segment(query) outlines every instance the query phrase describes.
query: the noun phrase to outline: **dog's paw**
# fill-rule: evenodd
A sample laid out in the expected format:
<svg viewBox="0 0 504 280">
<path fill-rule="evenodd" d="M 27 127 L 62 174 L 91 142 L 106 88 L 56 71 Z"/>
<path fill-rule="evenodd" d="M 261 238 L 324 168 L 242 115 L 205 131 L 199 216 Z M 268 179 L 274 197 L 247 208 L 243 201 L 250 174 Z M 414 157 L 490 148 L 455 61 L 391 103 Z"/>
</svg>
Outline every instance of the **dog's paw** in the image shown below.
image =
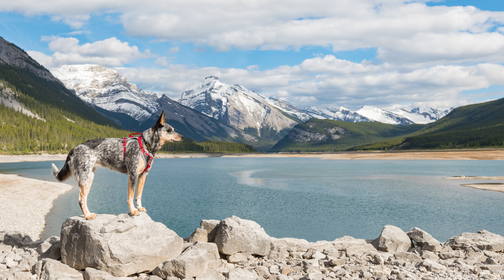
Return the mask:
<svg viewBox="0 0 504 280">
<path fill-rule="evenodd" d="M 84 217 L 88 220 L 94 220 L 96 218 L 96 214 L 95 213 L 91 213 L 90 215 Z"/>
<path fill-rule="evenodd" d="M 133 210 L 129 213 L 133 216 L 139 216 L 140 214 L 140 212 L 136 209 Z"/>
<path fill-rule="evenodd" d="M 144 207 L 140 207 L 139 206 L 138 211 L 143 212 L 147 212 L 146 208 Z"/>
</svg>

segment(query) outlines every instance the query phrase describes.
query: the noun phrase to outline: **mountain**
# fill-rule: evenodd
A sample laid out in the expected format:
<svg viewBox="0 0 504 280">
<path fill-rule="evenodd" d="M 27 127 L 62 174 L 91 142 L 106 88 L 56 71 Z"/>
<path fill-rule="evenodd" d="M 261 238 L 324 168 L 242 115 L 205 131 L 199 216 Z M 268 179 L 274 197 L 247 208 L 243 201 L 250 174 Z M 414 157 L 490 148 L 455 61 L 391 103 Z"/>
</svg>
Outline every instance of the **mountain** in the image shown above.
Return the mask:
<svg viewBox="0 0 504 280">
<path fill-rule="evenodd" d="M 27 152 L 48 151 L 67 152 L 76 145 L 93 138 L 116 137 L 127 135 L 126 131 L 120 129 L 107 119 L 84 103 L 70 91 L 46 69 L 34 60 L 20 48 L 0 37 L 0 152 Z"/>
<path fill-rule="evenodd" d="M 306 112 L 315 118 L 320 119 L 326 119 L 343 121 L 348 122 L 368 122 L 373 121 L 354 111 L 349 110 L 343 107 L 329 107 L 326 109 L 320 109 L 314 106 L 309 106 L 304 108 L 305 113 Z"/>
<path fill-rule="evenodd" d="M 395 149 L 406 149 L 419 148 L 423 149 L 446 148 L 494 147 L 504 147 L 504 98 L 498 100 L 464 106 L 456 108 L 443 118 L 426 126 L 406 139 L 395 147 Z"/>
<path fill-rule="evenodd" d="M 235 85 L 231 86 L 219 81 L 217 77 L 210 76 L 205 78 L 202 82 L 194 85 L 182 93 L 181 97 L 178 101 L 183 105 L 198 111 L 208 116 L 221 121 L 235 128 L 246 132 L 257 137 L 266 138 L 276 142 L 284 136 L 300 121 L 279 108 L 268 103 L 265 98 L 239 85 Z"/>
<path fill-rule="evenodd" d="M 116 71 L 97 65 L 87 65 L 66 65 L 53 71 L 54 75 L 63 82 L 66 87 L 74 91 L 75 95 L 121 127 L 134 131 L 142 131 L 150 127 L 157 119 L 161 111 L 165 112 L 169 124 L 185 137 L 200 141 L 210 140 L 239 142 L 257 145 L 260 139 L 207 116 L 197 111 L 182 105 L 163 94 L 160 98 L 156 93 L 145 90 L 139 89 Z"/>
<path fill-rule="evenodd" d="M 445 116 L 434 122 L 425 125 L 415 124 L 404 126 L 390 125 L 377 122 L 348 123 L 329 120 L 310 120 L 303 124 L 298 125 L 285 137 L 276 144 L 270 151 L 279 152 L 290 152 L 294 151 L 315 152 L 346 150 L 370 150 L 433 149 L 475 148 L 484 147 L 504 147 L 504 98 L 499 100 L 459 107 L 453 110 Z M 430 113 L 435 114 L 440 112 L 433 111 Z"/>
<path fill-rule="evenodd" d="M 60 109 L 68 115 L 75 115 L 81 118 L 103 125 L 113 125 L 113 123 L 88 106 L 67 89 L 63 84 L 46 69 L 32 58 L 24 51 L 15 45 L 7 41 L 0 37 L 0 79 L 8 83 L 27 96 L 34 99 L 34 101 L 55 108 Z"/>
<path fill-rule="evenodd" d="M 291 104 L 290 103 L 279 98 L 273 97 L 268 97 L 270 98 L 265 98 L 265 101 L 281 110 L 298 119 L 304 122 L 312 118 L 314 117 L 304 110 L 301 109 Z"/>
<path fill-rule="evenodd" d="M 92 106 L 101 108 L 116 113 L 124 113 L 130 116 L 141 124 L 151 117 L 154 113 L 158 112 L 160 108 L 157 102 L 158 96 L 154 93 L 139 89 L 116 71 L 97 65 L 87 65 L 65 65 L 58 69 L 51 72 L 68 88 L 74 90 L 76 95 L 82 100 Z"/>
<path fill-rule="evenodd" d="M 419 108 L 419 107 L 412 109 L 387 110 L 372 106 L 367 106 L 367 105 L 356 111 L 349 110 L 343 107 L 329 107 L 325 109 L 320 109 L 316 107 L 312 106 L 305 107 L 303 110 L 310 115 L 318 119 L 326 119 L 350 122 L 364 122 L 375 121 L 384 123 L 397 125 L 422 124 L 431 123 L 441 118 L 450 112 L 453 108 L 442 110 L 431 108 Z"/>
<path fill-rule="evenodd" d="M 420 125 L 414 124 L 406 126 L 391 125 L 378 122 L 359 122 L 355 123 L 342 121 L 315 119 L 311 119 L 304 123 L 298 124 L 290 131 L 288 135 L 279 141 L 268 151 L 273 152 L 330 152 L 346 150 L 357 145 L 365 145 L 388 140 L 405 135 L 408 135 L 421 129 L 425 125 Z"/>
</svg>

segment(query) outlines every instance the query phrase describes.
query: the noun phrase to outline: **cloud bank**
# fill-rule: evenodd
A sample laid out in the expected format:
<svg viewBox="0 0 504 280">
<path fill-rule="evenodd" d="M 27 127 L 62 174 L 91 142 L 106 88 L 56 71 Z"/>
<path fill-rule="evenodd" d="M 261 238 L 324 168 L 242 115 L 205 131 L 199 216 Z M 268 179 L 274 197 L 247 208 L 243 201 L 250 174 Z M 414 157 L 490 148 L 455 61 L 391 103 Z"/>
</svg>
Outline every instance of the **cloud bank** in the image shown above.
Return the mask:
<svg viewBox="0 0 504 280">
<path fill-rule="evenodd" d="M 206 67 L 201 68 L 173 64 L 170 55 L 178 54 L 180 48 L 173 48 L 165 54 L 151 54 L 149 50 L 140 52 L 138 48 L 114 37 L 81 45 L 76 38 L 46 37 L 52 56 L 34 52 L 28 52 L 47 67 L 52 68 L 63 64 L 96 63 L 115 68 L 142 87 L 169 92 L 173 98 L 191 84 L 200 80 L 207 75 L 215 75 L 230 83 L 239 83 L 258 92 L 279 96 L 298 105 L 310 101 L 319 106 L 334 105 L 349 107 L 367 104 L 382 106 L 411 103 L 429 103 L 450 106 L 462 105 L 482 96 L 460 96 L 460 92 L 504 84 L 502 64 L 504 60 L 504 12 L 483 11 L 471 6 L 462 7 L 428 6 L 425 1 L 383 0 L 318 0 L 232 1 L 207 1 L 203 0 L 161 1 L 145 0 L 139 6 L 137 1 L 83 1 L 71 2 L 44 0 L 36 2 L 20 0 L 0 2 L 0 11 L 21 13 L 27 16 L 44 15 L 77 29 L 85 25 L 91 16 L 115 15 L 128 36 L 151 38 L 160 41 L 188 43 L 204 47 L 210 46 L 218 51 L 241 50 L 293 50 L 313 46 L 330 47 L 336 54 L 310 58 L 295 66 L 279 66 L 273 69 L 261 71 L 254 66 L 243 69 Z M 338 51 L 349 51 L 364 48 L 373 48 L 377 50 L 375 62 L 363 61 L 359 63 L 338 59 Z M 155 64 L 161 68 L 126 68 L 122 65 L 157 55 Z"/>
</svg>

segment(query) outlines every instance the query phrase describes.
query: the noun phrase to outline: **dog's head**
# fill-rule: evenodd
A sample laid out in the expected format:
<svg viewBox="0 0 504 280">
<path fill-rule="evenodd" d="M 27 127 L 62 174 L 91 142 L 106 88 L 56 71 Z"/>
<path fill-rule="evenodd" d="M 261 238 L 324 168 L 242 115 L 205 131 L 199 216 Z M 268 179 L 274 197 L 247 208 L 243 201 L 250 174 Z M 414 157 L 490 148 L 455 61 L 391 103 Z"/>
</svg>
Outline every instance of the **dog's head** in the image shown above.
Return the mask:
<svg viewBox="0 0 504 280">
<path fill-rule="evenodd" d="M 150 130 L 153 138 L 159 141 L 159 145 L 161 146 L 166 143 L 169 142 L 178 142 L 183 140 L 183 136 L 175 132 L 173 127 L 166 123 L 166 117 L 164 112 L 164 110 L 156 123 Z"/>
</svg>

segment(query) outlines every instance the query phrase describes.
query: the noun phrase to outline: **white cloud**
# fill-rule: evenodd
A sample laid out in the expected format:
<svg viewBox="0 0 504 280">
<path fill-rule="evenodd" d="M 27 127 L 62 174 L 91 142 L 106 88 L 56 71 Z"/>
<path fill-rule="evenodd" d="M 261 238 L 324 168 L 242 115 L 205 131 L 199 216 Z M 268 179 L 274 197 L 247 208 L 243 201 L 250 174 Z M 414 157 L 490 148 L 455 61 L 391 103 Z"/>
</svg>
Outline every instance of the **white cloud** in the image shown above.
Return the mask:
<svg viewBox="0 0 504 280">
<path fill-rule="evenodd" d="M 89 19 L 91 14 L 117 15 L 129 35 L 147 37 L 154 37 L 158 40 L 179 41 L 214 47 L 221 52 L 233 48 L 249 50 L 254 49 L 282 50 L 307 46 L 332 46 L 334 51 L 364 48 L 379 48 L 379 58 L 392 63 L 410 62 L 417 63 L 450 63 L 487 61 L 504 62 L 504 37 L 501 26 L 504 22 L 504 12 L 482 11 L 471 6 L 464 7 L 428 6 L 421 1 L 397 0 L 318 0 L 232 1 L 208 1 L 204 0 L 182 1 L 143 1 L 141 6 L 134 0 L 88 1 L 66 1 L 47 0 L 36 2 L 26 0 L 0 2 L 0 11 L 12 11 L 30 15 L 48 14 L 55 20 L 60 20 L 75 28 L 80 28 Z"/>
<path fill-rule="evenodd" d="M 178 47 L 173 47 L 171 48 L 170 48 L 168 53 L 171 54 L 172 54 L 176 53 L 180 51 L 180 48 Z"/>
<path fill-rule="evenodd" d="M 30 54 L 39 59 L 41 64 L 50 69 L 56 68 L 65 64 L 99 64 L 106 67 L 115 66 L 120 66 L 124 64 L 132 62 L 137 59 L 152 57 L 152 55 L 148 49 L 143 52 L 139 51 L 138 47 L 134 46 L 129 46 L 129 42 L 122 42 L 114 37 L 91 43 L 80 44 L 78 39 L 71 37 L 62 38 L 53 36 L 54 37 L 43 37 L 41 40 L 49 42 L 49 49 L 54 52 L 51 57 L 38 52 L 30 52 Z"/>
<path fill-rule="evenodd" d="M 127 77 L 130 81 L 137 82 L 141 88 L 169 92 L 171 98 L 178 99 L 183 91 L 195 83 L 199 82 L 206 76 L 214 75 L 225 83 L 242 85 L 259 93 L 265 92 L 267 96 L 278 96 L 298 106 L 315 105 L 320 107 L 339 106 L 356 109 L 363 105 L 369 104 L 386 107 L 394 106 L 394 104 L 427 104 L 444 107 L 459 106 L 474 102 L 473 98 L 481 98 L 477 95 L 463 98 L 458 93 L 468 90 L 484 89 L 492 85 L 504 85 L 504 65 L 484 63 L 471 66 L 449 65 L 441 65 L 411 70 L 398 69 L 386 64 L 370 65 L 366 62 L 355 63 L 338 59 L 331 55 L 322 58 L 318 57 L 306 60 L 296 66 L 283 66 L 268 70 L 223 68 L 209 67 L 201 68 L 169 64 L 166 69 L 130 68 L 116 68 L 119 72 Z"/>
</svg>

